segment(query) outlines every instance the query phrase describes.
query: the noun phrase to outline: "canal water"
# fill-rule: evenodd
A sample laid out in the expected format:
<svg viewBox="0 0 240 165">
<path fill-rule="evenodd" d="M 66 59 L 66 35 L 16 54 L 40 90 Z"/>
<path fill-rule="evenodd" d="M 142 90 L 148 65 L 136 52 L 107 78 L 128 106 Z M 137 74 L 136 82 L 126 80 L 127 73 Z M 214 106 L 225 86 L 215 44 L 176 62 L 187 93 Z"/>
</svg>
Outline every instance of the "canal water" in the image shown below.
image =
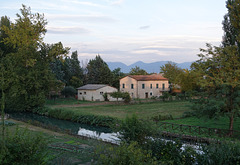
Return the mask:
<svg viewBox="0 0 240 165">
<path fill-rule="evenodd" d="M 98 139 L 109 142 L 118 144 L 119 142 L 119 138 L 117 138 L 118 134 L 113 132 L 110 128 L 94 126 L 87 125 L 85 124 L 81 124 L 74 122 L 52 118 L 46 116 L 42 116 L 37 114 L 23 112 L 19 113 L 20 112 L 16 113 L 12 113 L 10 114 L 10 118 L 11 118 L 23 121 L 38 122 L 45 126 L 52 128 L 56 127 L 62 130 L 62 131 L 67 130 L 76 135 L 84 136 Z"/>
</svg>

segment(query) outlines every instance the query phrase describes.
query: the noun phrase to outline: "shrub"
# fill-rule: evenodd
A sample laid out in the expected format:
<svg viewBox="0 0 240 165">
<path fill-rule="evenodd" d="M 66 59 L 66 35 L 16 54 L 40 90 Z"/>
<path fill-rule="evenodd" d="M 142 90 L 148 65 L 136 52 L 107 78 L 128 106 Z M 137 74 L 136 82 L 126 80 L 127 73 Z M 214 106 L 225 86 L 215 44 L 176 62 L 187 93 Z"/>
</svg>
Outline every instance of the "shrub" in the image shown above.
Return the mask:
<svg viewBox="0 0 240 165">
<path fill-rule="evenodd" d="M 108 96 L 108 94 L 106 93 L 103 94 L 104 100 L 105 101 L 109 101 Z"/>
<path fill-rule="evenodd" d="M 0 160 L 0 164 L 2 165 L 15 164 L 13 165 L 31 164 L 38 165 L 46 164 L 47 160 L 47 143 L 46 141 L 41 134 L 34 134 L 29 131 L 26 128 L 24 131 L 20 131 L 17 127 L 15 134 L 10 135 L 6 138 L 5 143 L 5 148 L 0 151 L 1 158 Z M 0 141 L 2 147 L 3 143 L 4 142 Z"/>
<path fill-rule="evenodd" d="M 151 152 L 148 152 L 142 149 L 138 146 L 137 142 L 131 142 L 129 145 L 125 143 L 124 143 L 117 147 L 112 147 L 114 146 L 107 148 L 108 149 L 102 148 L 98 149 L 95 155 L 97 164 L 106 165 L 151 165 L 158 164 L 156 160 L 151 156 Z"/>
<path fill-rule="evenodd" d="M 180 141 L 167 141 L 159 138 L 155 138 L 154 140 L 148 142 L 147 146 L 149 147 L 145 148 L 152 151 L 152 156 L 156 158 L 159 161 L 166 164 L 178 164 L 187 165 L 194 164 L 195 160 L 195 157 L 197 153 L 193 149 L 189 147 L 184 149 L 185 150 L 182 149 L 183 145 Z"/>
<path fill-rule="evenodd" d="M 61 92 L 61 94 L 65 96 L 66 97 L 74 97 L 76 94 L 77 93 L 75 88 L 71 86 L 66 86 Z"/>
<path fill-rule="evenodd" d="M 202 150 L 204 154 L 199 154 L 197 157 L 197 162 L 200 164 L 206 164 L 213 165 L 217 164 L 228 165 L 235 165 L 240 164 L 240 145 L 230 142 L 231 143 L 213 144 L 212 144 L 208 146 L 202 146 Z"/>
<path fill-rule="evenodd" d="M 123 141 L 129 143 L 132 141 L 135 141 L 139 143 L 139 144 L 143 144 L 149 139 L 147 138 L 156 134 L 156 130 L 155 126 L 152 122 L 148 121 L 139 120 L 136 115 L 133 115 L 131 118 L 127 117 L 125 119 L 120 125 L 121 126 L 117 127 L 117 131 L 122 135 L 119 138 Z"/>
</svg>

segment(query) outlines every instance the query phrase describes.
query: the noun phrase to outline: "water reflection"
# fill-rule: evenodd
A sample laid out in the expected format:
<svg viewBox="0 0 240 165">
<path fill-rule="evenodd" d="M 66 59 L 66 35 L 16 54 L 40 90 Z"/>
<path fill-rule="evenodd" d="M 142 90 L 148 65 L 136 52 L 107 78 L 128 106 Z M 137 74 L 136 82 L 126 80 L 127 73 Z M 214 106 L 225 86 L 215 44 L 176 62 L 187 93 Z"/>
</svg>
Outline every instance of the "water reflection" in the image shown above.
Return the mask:
<svg viewBox="0 0 240 165">
<path fill-rule="evenodd" d="M 81 128 L 80 126 L 78 133 L 78 135 L 90 137 L 102 140 L 103 141 L 109 142 L 117 144 L 119 144 L 120 140 L 117 136 L 120 134 L 116 133 L 103 133 L 102 131 L 102 133 L 95 131 L 88 130 L 84 128 Z"/>
</svg>

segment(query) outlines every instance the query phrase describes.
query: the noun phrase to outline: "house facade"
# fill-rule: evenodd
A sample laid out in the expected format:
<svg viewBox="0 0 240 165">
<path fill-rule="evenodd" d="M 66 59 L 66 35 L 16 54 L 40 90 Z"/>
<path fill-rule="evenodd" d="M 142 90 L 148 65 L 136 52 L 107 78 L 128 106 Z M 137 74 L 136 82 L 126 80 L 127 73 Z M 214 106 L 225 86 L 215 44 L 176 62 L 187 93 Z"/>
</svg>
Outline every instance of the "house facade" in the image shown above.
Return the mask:
<svg viewBox="0 0 240 165">
<path fill-rule="evenodd" d="M 168 91 L 169 91 L 169 83 L 167 78 L 165 78 L 158 74 L 155 74 L 151 75 L 129 75 L 121 79 L 120 80 L 120 91 L 123 92 L 128 92 L 132 98 L 139 98 L 141 99 L 150 98 L 154 96 L 159 97 L 157 96 L 161 96 L 163 92 Z"/>
<path fill-rule="evenodd" d="M 81 87 L 77 88 L 78 94 L 78 100 L 82 100 L 95 101 L 104 101 L 104 97 L 103 96 L 105 92 L 106 94 L 107 92 L 109 101 L 115 101 L 116 99 L 111 97 L 109 94 L 113 92 L 119 91 L 115 88 L 107 85 L 101 84 L 88 84 Z"/>
</svg>

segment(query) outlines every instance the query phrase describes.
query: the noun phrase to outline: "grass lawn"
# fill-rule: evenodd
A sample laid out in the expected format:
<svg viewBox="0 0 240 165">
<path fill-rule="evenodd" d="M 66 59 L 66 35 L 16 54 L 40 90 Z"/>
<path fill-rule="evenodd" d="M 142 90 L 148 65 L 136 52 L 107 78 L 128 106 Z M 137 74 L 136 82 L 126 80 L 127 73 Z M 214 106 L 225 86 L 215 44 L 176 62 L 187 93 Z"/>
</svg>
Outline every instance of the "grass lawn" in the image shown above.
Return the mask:
<svg viewBox="0 0 240 165">
<path fill-rule="evenodd" d="M 78 138 L 65 134 L 55 132 L 45 129 L 38 127 L 25 123 L 13 120 L 10 120 L 18 124 L 11 126 L 7 126 L 7 129 L 9 133 L 14 133 L 16 129 L 16 127 L 20 127 L 20 131 L 24 131 L 24 127 L 30 130 L 33 134 L 41 132 L 48 141 L 48 153 L 50 157 L 54 159 L 49 162 L 49 164 L 64 164 L 68 165 L 77 164 L 91 164 L 91 160 L 93 159 L 95 149 L 101 145 L 101 146 L 108 145 L 100 141 L 92 139 L 84 139 L 80 137 Z M 0 125 L 0 137 L 2 133 L 2 128 Z"/>
<path fill-rule="evenodd" d="M 156 116 L 160 115 L 162 116 L 167 115 L 171 115 L 174 117 L 172 118 L 177 118 L 181 117 L 183 113 L 187 111 L 191 111 L 190 107 L 191 103 L 187 101 L 175 101 L 173 102 L 154 102 L 137 104 L 119 105 L 104 105 L 90 106 L 92 105 L 81 107 L 68 107 L 60 108 L 70 111 L 74 111 L 76 114 L 76 112 L 80 114 L 86 113 L 88 114 L 99 115 L 115 117 L 119 119 L 124 119 L 127 115 L 130 116 L 135 113 L 140 119 L 147 119 Z"/>
</svg>

